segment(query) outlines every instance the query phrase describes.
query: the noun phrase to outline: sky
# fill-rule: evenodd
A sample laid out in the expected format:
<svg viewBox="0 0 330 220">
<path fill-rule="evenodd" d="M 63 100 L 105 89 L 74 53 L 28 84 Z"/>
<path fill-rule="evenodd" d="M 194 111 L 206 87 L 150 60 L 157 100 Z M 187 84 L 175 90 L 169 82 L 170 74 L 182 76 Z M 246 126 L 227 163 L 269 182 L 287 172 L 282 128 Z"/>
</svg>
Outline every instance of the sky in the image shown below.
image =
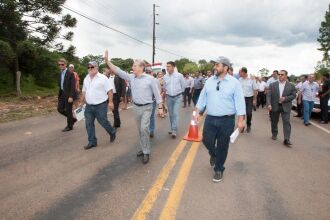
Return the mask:
<svg viewBox="0 0 330 220">
<path fill-rule="evenodd" d="M 148 0 L 67 0 L 65 6 L 89 16 L 98 21 L 132 36 L 147 43 L 152 45 L 152 12 L 154 2 L 157 6 L 156 11 L 159 15 L 155 18 L 160 24 L 156 26 L 156 47 L 172 52 L 168 53 L 156 50 L 155 62 L 165 62 L 185 57 L 196 62 L 201 59 L 210 60 L 220 56 L 227 56 L 233 64 L 234 72 L 238 72 L 239 67 L 246 66 L 250 74 L 256 74 L 261 68 L 266 68 L 271 71 L 275 69 L 286 69 L 290 74 L 297 75 L 311 73 L 319 60 L 322 60 L 322 52 L 318 51 L 319 45 L 317 41 L 319 28 L 329 4 L 328 0 L 238 0 L 234 1 L 224 0 L 156 0 L 152 1 Z M 152 48 L 129 38 L 64 9 L 63 12 L 72 14 L 78 21 L 76 28 L 72 29 L 75 34 L 72 43 L 77 49 L 77 55 L 81 57 L 90 54 L 98 55 L 103 54 L 105 49 L 108 48 L 110 58 L 116 57 L 125 58 L 139 58 L 152 62 Z"/>
</svg>

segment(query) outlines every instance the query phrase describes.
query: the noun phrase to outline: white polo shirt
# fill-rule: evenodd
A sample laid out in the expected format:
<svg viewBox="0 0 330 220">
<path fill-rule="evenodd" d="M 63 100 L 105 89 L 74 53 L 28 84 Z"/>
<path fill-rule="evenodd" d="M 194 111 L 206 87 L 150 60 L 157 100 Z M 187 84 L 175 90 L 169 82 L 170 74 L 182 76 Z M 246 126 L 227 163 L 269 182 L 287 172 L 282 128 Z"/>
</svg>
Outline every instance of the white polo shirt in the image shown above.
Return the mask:
<svg viewBox="0 0 330 220">
<path fill-rule="evenodd" d="M 260 92 L 264 92 L 267 84 L 266 83 L 265 81 L 260 81 L 262 82 L 257 82 L 258 88 Z"/>
<path fill-rule="evenodd" d="M 250 97 L 254 96 L 254 91 L 257 90 L 258 90 L 258 85 L 257 87 L 256 81 L 249 78 L 245 78 L 241 77 L 239 80 L 240 83 L 244 94 L 244 97 Z"/>
<path fill-rule="evenodd" d="M 107 93 L 111 90 L 113 90 L 113 87 L 110 82 L 108 78 L 104 75 L 100 73 L 97 73 L 92 80 L 89 73 L 84 80 L 83 87 L 82 91 L 85 92 L 85 99 L 87 104 L 91 105 L 95 105 L 100 104 L 108 100 L 108 95 Z"/>
<path fill-rule="evenodd" d="M 116 92 L 114 81 L 115 75 L 110 75 L 109 79 L 110 83 L 113 88 L 113 94 L 117 93 Z"/>
</svg>

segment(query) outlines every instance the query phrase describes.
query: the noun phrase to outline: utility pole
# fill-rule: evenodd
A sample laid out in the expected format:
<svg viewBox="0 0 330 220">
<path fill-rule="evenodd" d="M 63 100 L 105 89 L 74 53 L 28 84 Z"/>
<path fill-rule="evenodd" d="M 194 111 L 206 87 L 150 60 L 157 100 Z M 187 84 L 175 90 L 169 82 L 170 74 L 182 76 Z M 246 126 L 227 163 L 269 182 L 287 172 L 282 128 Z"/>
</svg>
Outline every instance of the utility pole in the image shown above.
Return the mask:
<svg viewBox="0 0 330 220">
<path fill-rule="evenodd" d="M 156 41 L 155 30 L 156 25 L 159 25 L 159 23 L 156 23 L 156 16 L 160 15 L 158 14 L 156 14 L 156 7 L 160 7 L 155 4 L 153 4 L 153 45 L 152 60 L 152 65 L 154 65 L 155 61 L 155 45 Z"/>
</svg>

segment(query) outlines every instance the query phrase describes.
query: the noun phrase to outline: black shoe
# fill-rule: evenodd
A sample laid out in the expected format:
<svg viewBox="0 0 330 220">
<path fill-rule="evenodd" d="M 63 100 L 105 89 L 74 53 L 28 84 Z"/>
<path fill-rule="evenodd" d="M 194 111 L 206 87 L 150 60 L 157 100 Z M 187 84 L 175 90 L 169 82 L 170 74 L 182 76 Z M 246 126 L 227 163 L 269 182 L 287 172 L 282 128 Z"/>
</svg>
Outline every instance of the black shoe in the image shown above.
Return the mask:
<svg viewBox="0 0 330 220">
<path fill-rule="evenodd" d="M 309 123 L 305 123 L 305 126 L 308 126 L 312 124 L 308 122 Z"/>
<path fill-rule="evenodd" d="M 150 132 L 150 138 L 153 138 L 154 136 L 154 132 Z"/>
<path fill-rule="evenodd" d="M 116 129 L 120 128 L 120 125 L 118 125 L 113 127 Z"/>
<path fill-rule="evenodd" d="M 67 132 L 73 130 L 73 128 L 67 127 L 66 127 L 61 131 L 63 132 Z"/>
<path fill-rule="evenodd" d="M 288 139 L 284 140 L 283 144 L 288 147 L 289 147 L 293 144 L 289 141 L 291 140 L 286 140 Z"/>
<path fill-rule="evenodd" d="M 223 177 L 223 171 L 216 171 L 213 178 L 213 182 L 217 183 L 222 181 Z"/>
<path fill-rule="evenodd" d="M 296 115 L 293 117 L 297 117 L 300 118 L 302 116 L 300 115 Z"/>
<path fill-rule="evenodd" d="M 116 140 L 116 132 L 110 135 L 110 141 L 111 143 L 114 142 L 115 138 Z"/>
<path fill-rule="evenodd" d="M 273 135 L 272 138 L 272 140 L 277 140 L 277 136 Z"/>
<path fill-rule="evenodd" d="M 328 122 L 322 121 L 321 120 L 320 124 L 328 124 Z"/>
<path fill-rule="evenodd" d="M 140 150 L 137 154 L 137 157 L 142 157 L 143 156 L 143 152 L 141 151 Z"/>
<path fill-rule="evenodd" d="M 172 133 L 172 131 L 170 131 L 167 133 L 171 135 Z"/>
<path fill-rule="evenodd" d="M 85 146 L 84 147 L 85 151 L 86 150 L 90 149 L 94 147 L 97 147 L 97 144 L 89 144 Z"/>
<path fill-rule="evenodd" d="M 213 167 L 215 166 L 216 158 L 217 157 L 211 156 L 210 157 L 210 166 Z"/>
<path fill-rule="evenodd" d="M 174 133 L 173 132 L 171 136 L 172 138 L 173 139 L 174 139 L 178 136 Z"/>
<path fill-rule="evenodd" d="M 246 133 L 250 133 L 251 129 L 252 128 L 248 126 L 246 131 L 248 132 Z"/>
<path fill-rule="evenodd" d="M 147 164 L 149 161 L 149 154 L 144 154 L 143 157 L 142 162 L 143 164 Z"/>
</svg>

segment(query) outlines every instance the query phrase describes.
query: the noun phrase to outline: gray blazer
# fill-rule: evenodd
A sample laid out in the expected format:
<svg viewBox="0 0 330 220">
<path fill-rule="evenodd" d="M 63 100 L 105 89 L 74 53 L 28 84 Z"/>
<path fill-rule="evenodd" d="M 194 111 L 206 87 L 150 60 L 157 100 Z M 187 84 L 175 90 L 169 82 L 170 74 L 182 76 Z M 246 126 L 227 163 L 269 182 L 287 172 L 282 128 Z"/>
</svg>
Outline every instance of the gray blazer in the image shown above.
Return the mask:
<svg viewBox="0 0 330 220">
<path fill-rule="evenodd" d="M 278 111 L 279 107 L 279 100 L 280 96 L 279 87 L 279 82 L 277 81 L 275 82 L 270 84 L 269 89 L 267 93 L 267 106 L 271 105 L 272 109 L 274 112 Z M 292 107 L 292 100 L 296 98 L 296 90 L 294 85 L 287 81 L 282 96 L 285 97 L 285 101 L 282 103 L 283 111 L 286 112 L 290 112 Z"/>
</svg>

